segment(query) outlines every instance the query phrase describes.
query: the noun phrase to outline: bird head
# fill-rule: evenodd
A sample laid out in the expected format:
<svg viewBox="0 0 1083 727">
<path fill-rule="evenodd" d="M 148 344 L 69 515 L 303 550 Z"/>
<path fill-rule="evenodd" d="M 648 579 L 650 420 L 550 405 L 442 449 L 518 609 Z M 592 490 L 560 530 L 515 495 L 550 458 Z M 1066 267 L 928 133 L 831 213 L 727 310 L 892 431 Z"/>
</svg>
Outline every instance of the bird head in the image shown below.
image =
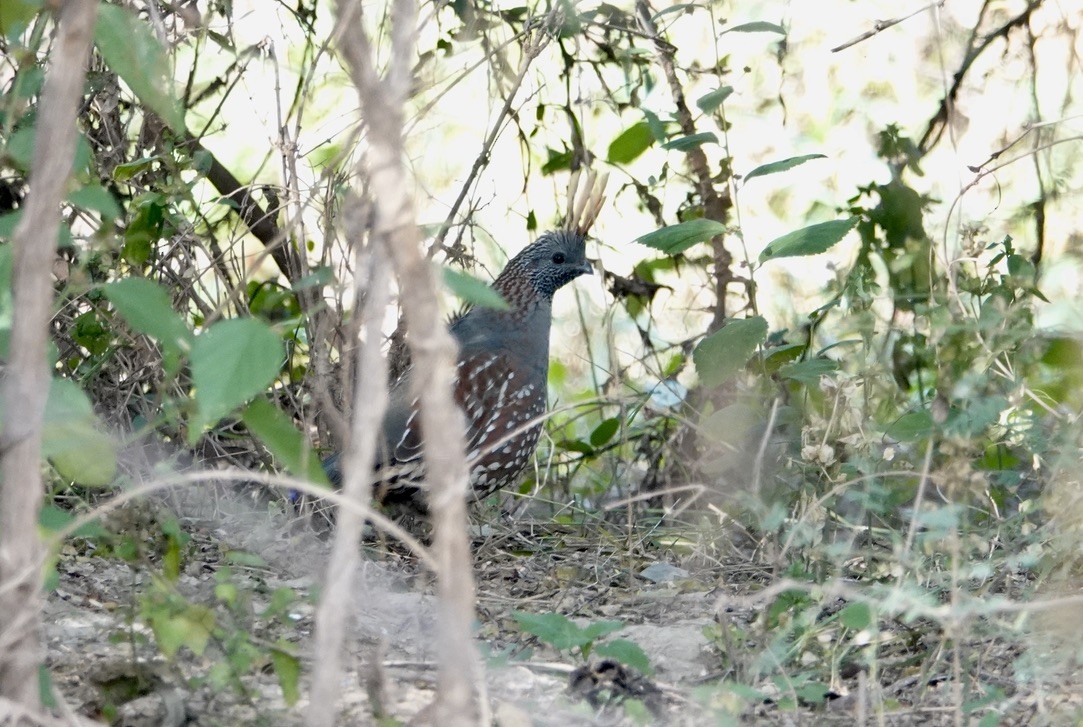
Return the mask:
<svg viewBox="0 0 1083 727">
<path fill-rule="evenodd" d="M 593 273 L 593 269 L 585 256 L 585 240 L 583 235 L 571 230 L 554 230 L 546 233 L 524 249 L 510 261 L 493 286 L 502 292 L 508 291 L 525 281 L 535 293 L 546 298 L 551 298 L 557 290 L 581 275 Z"/>
</svg>

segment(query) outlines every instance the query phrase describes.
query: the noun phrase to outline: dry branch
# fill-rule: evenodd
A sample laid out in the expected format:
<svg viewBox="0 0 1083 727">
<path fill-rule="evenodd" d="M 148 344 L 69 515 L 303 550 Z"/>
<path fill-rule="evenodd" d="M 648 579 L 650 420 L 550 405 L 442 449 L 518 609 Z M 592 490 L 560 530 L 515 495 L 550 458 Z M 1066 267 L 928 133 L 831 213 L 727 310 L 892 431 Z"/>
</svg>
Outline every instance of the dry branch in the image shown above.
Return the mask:
<svg viewBox="0 0 1083 727">
<path fill-rule="evenodd" d="M 3 481 L 0 485 L 0 613 L 4 613 L 4 626 L 0 633 L 0 697 L 7 697 L 33 710 L 39 707 L 39 670 L 43 659 L 40 637 L 42 600 L 39 563 L 42 547 L 37 528 L 43 493 L 41 474 L 41 439 L 44 411 L 50 380 L 47 352 L 53 297 L 51 272 L 60 222 L 59 209 L 71 171 L 76 145 L 76 120 L 98 7 L 98 0 L 68 0 L 60 10 L 57 36 L 37 115 L 36 136 L 29 192 L 19 225 L 13 234 L 14 260 L 12 286 L 15 315 L 3 388 L 4 423 L 1 444 Z"/>
<path fill-rule="evenodd" d="M 404 165 L 404 109 L 416 55 L 417 9 L 415 0 L 395 0 L 392 10 L 391 51 L 385 76 L 378 73 L 373 46 L 363 27 L 360 1 L 338 0 L 336 40 L 358 92 L 368 143 L 365 160 L 372 189 L 379 190 L 373 201 L 375 240 L 386 246 L 402 291 L 411 291 L 402 301 L 413 364 L 412 387 L 420 402 L 421 429 L 426 433 L 424 452 L 433 525 L 433 551 L 438 564 L 437 579 L 441 608 L 438 647 L 440 667 L 433 722 L 450 727 L 475 724 L 474 685 L 479 671 L 472 639 L 474 612 L 474 584 L 467 528 L 467 497 L 468 471 L 465 455 L 465 422 L 452 397 L 456 347 L 441 318 L 434 271 L 422 252 L 420 235 L 415 220 L 413 193 Z"/>
<path fill-rule="evenodd" d="M 382 323 L 389 300 L 388 267 L 385 253 L 378 245 L 358 246 L 355 252 L 358 295 L 364 295 L 361 329 L 362 342 L 354 389 L 353 419 L 350 444 L 345 450 L 343 496 L 366 509 L 371 499 L 372 478 L 378 446 L 377 437 L 387 405 L 387 365 L 381 350 Z M 327 566 L 323 592 L 316 618 L 315 645 L 317 660 L 313 675 L 308 722 L 314 725 L 333 725 L 336 720 L 343 645 L 352 604 L 351 591 L 360 561 L 358 548 L 365 515 L 355 510 L 339 508 L 331 554 Z M 346 233 L 354 240 L 362 239 L 364 207 L 357 198 L 347 205 Z"/>
</svg>

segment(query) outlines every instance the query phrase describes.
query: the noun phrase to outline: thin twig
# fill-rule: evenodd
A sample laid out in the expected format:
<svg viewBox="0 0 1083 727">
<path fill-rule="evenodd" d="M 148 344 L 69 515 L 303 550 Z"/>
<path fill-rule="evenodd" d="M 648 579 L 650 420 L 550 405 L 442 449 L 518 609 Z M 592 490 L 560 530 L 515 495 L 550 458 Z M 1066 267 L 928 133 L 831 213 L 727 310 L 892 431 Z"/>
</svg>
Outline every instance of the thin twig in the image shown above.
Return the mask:
<svg viewBox="0 0 1083 727">
<path fill-rule="evenodd" d="M 942 8 L 947 0 L 937 0 L 904 16 L 884 21 L 875 21 L 874 26 L 871 30 L 867 31 L 852 39 L 831 49 L 831 52 L 838 52 L 858 44 L 870 38 L 887 29 L 934 8 Z"/>
<path fill-rule="evenodd" d="M 387 405 L 387 364 L 381 350 L 382 324 L 390 299 L 389 272 L 385 253 L 379 245 L 356 248 L 356 284 L 359 293 L 365 294 L 362 312 L 360 360 L 356 372 L 351 441 L 344 454 L 343 469 L 343 496 L 354 502 L 367 503 L 371 499 L 372 477 L 377 455 L 378 435 Z M 355 575 L 360 563 L 358 542 L 364 523 L 364 514 L 351 510 L 341 510 L 337 517 L 331 554 L 327 566 L 323 592 L 317 612 L 315 638 L 317 659 L 315 664 L 307 723 L 314 725 L 334 725 L 341 682 L 343 646 Z M 346 234 L 355 240 L 365 226 L 363 206 L 357 199 L 346 205 Z"/>
<path fill-rule="evenodd" d="M 549 15 L 536 32 L 535 37 L 524 45 L 524 52 L 518 72 L 508 92 L 504 103 L 489 131 L 461 189 L 435 239 L 428 249 L 429 257 L 444 249 L 444 242 L 467 195 L 478 175 L 487 163 L 492 149 L 506 120 L 510 115 L 517 92 L 521 86 L 532 63 L 550 41 L 548 30 L 562 5 L 555 2 Z"/>
</svg>

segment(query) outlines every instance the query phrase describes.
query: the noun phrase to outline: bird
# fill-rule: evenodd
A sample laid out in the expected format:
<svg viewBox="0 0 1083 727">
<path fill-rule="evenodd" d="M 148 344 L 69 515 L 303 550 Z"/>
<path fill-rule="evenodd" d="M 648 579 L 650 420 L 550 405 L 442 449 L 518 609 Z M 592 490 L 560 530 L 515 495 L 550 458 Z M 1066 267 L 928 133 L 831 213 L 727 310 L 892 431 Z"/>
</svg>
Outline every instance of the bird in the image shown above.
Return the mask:
<svg viewBox="0 0 1083 727">
<path fill-rule="evenodd" d="M 572 205 L 579 179 L 574 176 L 569 192 L 569 214 L 563 228 L 546 232 L 511 259 L 491 285 L 508 305 L 506 309 L 474 306 L 452 319 L 448 329 L 458 345 L 453 397 L 466 419 L 466 441 L 470 489 L 477 500 L 517 483 L 532 458 L 540 436 L 547 407 L 549 349 L 553 298 L 557 291 L 579 277 L 594 272 L 585 254 L 586 233 L 601 207 L 604 183 L 591 174 L 576 206 Z M 377 456 L 376 499 L 385 504 L 406 503 L 422 511 L 426 509 L 421 490 L 424 478 L 423 443 L 418 404 L 411 391 L 409 367 L 390 387 L 388 408 L 383 421 Z M 341 456 L 335 452 L 322 462 L 332 485 L 341 485 Z"/>
<path fill-rule="evenodd" d="M 514 483 L 530 461 L 537 444 L 547 406 L 547 383 L 553 294 L 580 275 L 593 273 L 585 254 L 585 238 L 576 231 L 558 230 L 545 233 L 511 259 L 492 285 L 508 304 L 508 310 L 476 306 L 453 319 L 448 329 L 458 345 L 453 397 L 466 418 L 470 485 L 478 499 Z M 388 503 L 412 499 L 422 476 L 422 438 L 418 406 L 411 393 L 409 368 L 390 388 L 388 409 L 383 421 L 379 468 L 391 476 L 378 478 L 377 498 Z M 323 461 L 330 480 L 337 486 L 341 482 L 340 460 L 337 453 Z"/>
</svg>

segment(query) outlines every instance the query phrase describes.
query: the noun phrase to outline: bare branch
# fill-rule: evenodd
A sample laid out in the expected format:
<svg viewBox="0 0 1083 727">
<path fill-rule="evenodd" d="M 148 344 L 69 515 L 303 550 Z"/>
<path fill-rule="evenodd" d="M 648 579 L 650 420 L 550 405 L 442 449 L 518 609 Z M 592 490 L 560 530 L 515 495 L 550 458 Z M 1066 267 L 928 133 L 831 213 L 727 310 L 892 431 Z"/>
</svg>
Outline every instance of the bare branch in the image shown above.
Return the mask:
<svg viewBox="0 0 1083 727">
<path fill-rule="evenodd" d="M 0 694 L 34 710 L 39 709 L 39 670 L 43 657 L 40 639 L 42 596 L 38 563 L 42 547 L 37 528 L 43 493 L 41 474 L 41 440 L 44 412 L 50 381 L 47 351 L 53 296 L 51 271 L 60 222 L 59 209 L 71 171 L 76 146 L 76 120 L 98 7 L 98 0 L 69 0 L 62 6 L 50 65 L 38 111 L 30 189 L 19 225 L 14 232 L 13 299 L 15 314 L 9 348 L 10 352 L 3 388 L 4 423 L 0 448 L 3 481 L 0 485 L 0 611 L 5 617 L 0 639 L 9 645 L 0 652 Z"/>
<path fill-rule="evenodd" d="M 832 48 L 831 52 L 839 52 L 862 42 L 895 25 L 899 24 L 928 10 L 936 9 L 942 8 L 947 0 L 936 0 L 936 1 L 918 9 L 906 15 L 888 20 L 875 22 L 873 28 L 844 43 Z"/>
<path fill-rule="evenodd" d="M 441 602 L 438 647 L 440 667 L 433 723 L 453 727 L 476 724 L 473 693 L 479 667 L 472 639 L 475 593 L 467 525 L 468 470 L 465 455 L 465 422 L 452 396 L 455 367 L 455 345 L 440 315 L 434 270 L 422 253 L 421 239 L 415 220 L 413 193 L 404 165 L 402 87 L 395 88 L 396 78 L 414 65 L 416 50 L 414 46 L 415 29 L 395 27 L 393 49 L 388 80 L 380 80 L 370 42 L 362 24 L 359 2 L 338 0 L 337 40 L 358 93 L 369 146 L 365 158 L 372 189 L 379 190 L 373 202 L 376 241 L 387 246 L 401 290 L 411 291 L 402 301 L 413 364 L 411 384 L 420 404 L 421 429 L 425 434 L 424 452 L 433 525 L 433 549 L 438 565 L 438 594 Z M 416 0 L 396 0 L 395 23 L 416 22 Z"/>
<path fill-rule="evenodd" d="M 360 246 L 356 250 L 356 287 L 365 294 L 361 328 L 362 342 L 354 389 L 355 393 L 350 444 L 345 451 L 343 493 L 346 498 L 358 503 L 368 503 L 371 498 L 372 475 L 375 465 L 380 427 L 387 405 L 387 365 L 381 351 L 383 318 L 390 299 L 387 258 L 378 245 Z M 361 561 L 357 547 L 365 517 L 356 511 L 339 508 L 335 532 L 316 621 L 315 639 L 317 656 L 307 722 L 312 725 L 332 725 L 336 723 L 343 646 L 355 574 Z M 364 205 L 356 198 L 345 206 L 347 212 L 346 231 L 351 239 L 362 239 Z"/>
</svg>

